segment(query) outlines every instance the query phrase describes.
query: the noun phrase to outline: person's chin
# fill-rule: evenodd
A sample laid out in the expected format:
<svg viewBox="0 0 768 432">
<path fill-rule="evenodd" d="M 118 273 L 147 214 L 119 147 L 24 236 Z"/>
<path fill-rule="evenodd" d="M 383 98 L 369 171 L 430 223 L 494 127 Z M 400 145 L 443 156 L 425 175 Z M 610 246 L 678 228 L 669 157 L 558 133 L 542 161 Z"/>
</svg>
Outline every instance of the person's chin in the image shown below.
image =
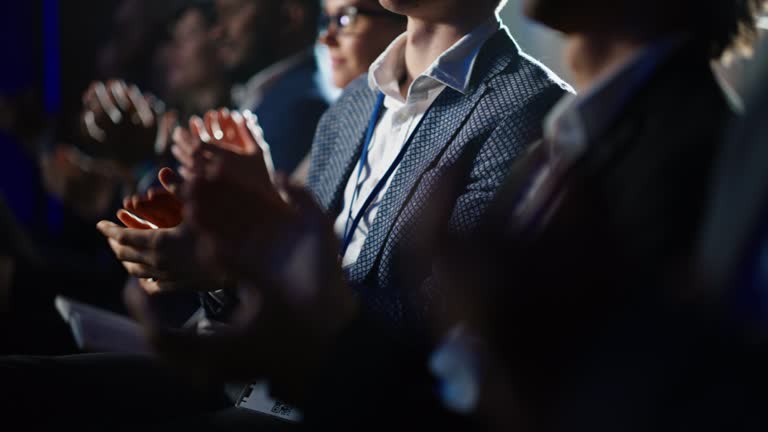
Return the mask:
<svg viewBox="0 0 768 432">
<path fill-rule="evenodd" d="M 333 72 L 332 79 L 335 87 L 342 89 L 346 87 L 355 77 L 351 76 L 346 70 L 342 71 L 336 70 Z"/>
</svg>

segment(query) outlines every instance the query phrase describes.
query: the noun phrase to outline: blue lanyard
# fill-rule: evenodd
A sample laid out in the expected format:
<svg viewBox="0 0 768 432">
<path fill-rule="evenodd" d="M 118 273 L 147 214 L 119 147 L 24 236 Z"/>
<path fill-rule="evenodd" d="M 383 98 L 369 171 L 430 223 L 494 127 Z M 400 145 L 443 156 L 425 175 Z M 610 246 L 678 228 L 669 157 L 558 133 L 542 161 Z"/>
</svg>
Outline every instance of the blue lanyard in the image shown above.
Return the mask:
<svg viewBox="0 0 768 432">
<path fill-rule="evenodd" d="M 352 240 L 355 231 L 359 225 L 367 210 L 379 194 L 402 161 L 411 142 L 416 131 L 427 116 L 427 113 L 423 116 L 412 133 L 403 146 L 395 159 L 364 202 L 358 214 L 353 218 L 352 211 L 360 190 L 360 181 L 368 156 L 369 149 L 384 101 L 384 93 L 379 93 L 368 127 L 363 146 L 359 162 L 357 178 L 353 195 L 350 202 L 347 220 L 345 224 L 344 237 L 340 253 L 343 258 Z"/>
<path fill-rule="evenodd" d="M 380 191 L 384 181 L 392 174 L 386 175 L 376 186 L 364 203 L 357 215 L 354 219 L 352 215 L 354 204 L 358 197 L 360 189 L 360 180 L 368 157 L 369 149 L 376 126 L 382 109 L 385 95 L 379 91 L 377 98 L 367 129 L 358 166 L 357 178 L 355 184 L 355 188 L 350 202 L 349 209 L 344 231 L 344 236 L 341 249 L 341 256 L 344 256 L 351 242 L 354 232 L 359 224 L 366 209 L 369 205 L 375 195 Z"/>
</svg>

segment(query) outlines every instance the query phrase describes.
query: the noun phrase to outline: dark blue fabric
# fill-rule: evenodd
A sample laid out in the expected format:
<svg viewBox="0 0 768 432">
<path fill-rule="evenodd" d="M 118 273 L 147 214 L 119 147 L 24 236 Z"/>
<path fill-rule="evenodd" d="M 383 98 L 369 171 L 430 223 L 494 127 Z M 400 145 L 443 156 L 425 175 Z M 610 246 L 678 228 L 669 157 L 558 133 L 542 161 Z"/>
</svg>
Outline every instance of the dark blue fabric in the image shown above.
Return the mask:
<svg viewBox="0 0 768 432">
<path fill-rule="evenodd" d="M 275 169 L 290 174 L 309 153 L 318 121 L 329 105 L 329 99 L 322 84 L 316 60 L 313 55 L 281 77 L 269 88 L 260 104 L 252 111 L 257 115 L 266 140 L 269 144 Z"/>
<path fill-rule="evenodd" d="M 728 291 L 731 305 L 731 313 L 741 322 L 757 324 L 763 329 L 768 330 L 768 228 L 767 217 L 762 217 L 763 222 L 755 234 L 753 243 L 749 249 L 740 275 L 732 289 Z"/>
</svg>

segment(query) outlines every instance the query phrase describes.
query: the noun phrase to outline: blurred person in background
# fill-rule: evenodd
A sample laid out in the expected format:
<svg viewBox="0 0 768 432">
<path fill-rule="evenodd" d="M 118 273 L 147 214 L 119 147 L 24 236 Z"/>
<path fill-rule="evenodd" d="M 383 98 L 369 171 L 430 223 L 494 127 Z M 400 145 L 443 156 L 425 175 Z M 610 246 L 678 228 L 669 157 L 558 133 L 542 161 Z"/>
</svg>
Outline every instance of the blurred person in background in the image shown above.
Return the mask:
<svg viewBox="0 0 768 432">
<path fill-rule="evenodd" d="M 744 116 L 736 121 L 714 171 L 711 194 L 696 260 L 694 287 L 704 292 L 711 300 L 722 304 L 728 321 L 733 328 L 727 347 L 731 349 L 730 373 L 721 378 L 722 392 L 728 395 L 726 403 L 712 408 L 733 413 L 733 423 L 745 429 L 757 431 L 766 429 L 768 401 L 765 397 L 765 389 L 768 385 L 768 374 L 764 368 L 768 357 L 768 205 L 768 146 L 768 125 L 765 120 L 768 115 L 768 47 L 764 36 L 762 47 L 757 56 L 757 64 L 748 68 L 743 85 L 746 95 Z"/>
<path fill-rule="evenodd" d="M 329 95 L 319 73 L 314 51 L 320 13 L 320 2 L 316 0 L 216 0 L 218 19 L 215 34 L 219 47 L 219 58 L 228 72 L 232 83 L 232 106 L 241 111 L 250 110 L 258 117 L 276 169 L 289 174 L 294 171 L 301 161 L 309 152 L 318 120 L 328 107 Z"/>
<path fill-rule="evenodd" d="M 392 13 L 383 8 L 377 0 L 327 0 L 323 2 L 324 11 L 320 25 L 320 42 L 327 46 L 331 64 L 331 77 L 334 86 L 343 89 L 356 78 L 367 72 L 371 64 L 395 38 L 405 31 L 406 21 L 404 16 Z M 296 183 L 305 183 L 308 175 L 310 162 L 310 158 L 308 154 L 290 178 Z"/>
<path fill-rule="evenodd" d="M 201 114 L 210 109 L 228 105 L 229 84 L 225 81 L 224 70 L 217 57 L 217 48 L 211 32 L 217 20 L 214 0 L 193 0 L 184 2 L 176 13 L 170 29 L 170 42 L 167 55 L 168 61 L 166 73 L 167 101 L 169 106 L 178 111 L 180 121 L 184 122 L 193 114 Z"/>
<path fill-rule="evenodd" d="M 371 64 L 395 38 L 405 31 L 407 21 L 405 16 L 392 13 L 384 8 L 375 0 L 324 0 L 324 12 L 320 29 L 320 42 L 328 47 L 332 70 L 332 79 L 335 86 L 343 89 L 352 81 L 367 72 Z"/>
</svg>

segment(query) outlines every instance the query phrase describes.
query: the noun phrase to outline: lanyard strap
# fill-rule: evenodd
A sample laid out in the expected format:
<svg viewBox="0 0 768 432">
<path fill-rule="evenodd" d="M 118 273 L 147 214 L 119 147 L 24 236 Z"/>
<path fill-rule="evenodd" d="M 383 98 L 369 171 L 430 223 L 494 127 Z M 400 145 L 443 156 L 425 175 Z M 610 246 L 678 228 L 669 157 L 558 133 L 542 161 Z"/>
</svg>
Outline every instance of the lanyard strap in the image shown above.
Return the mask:
<svg viewBox="0 0 768 432">
<path fill-rule="evenodd" d="M 349 210 L 345 225 L 344 236 L 340 253 L 341 258 L 345 255 L 347 250 L 353 239 L 354 233 L 365 215 L 368 209 L 379 194 L 402 161 L 412 139 L 412 136 L 408 138 L 396 157 L 382 177 L 377 183 L 366 199 L 355 217 L 353 219 L 353 209 L 361 188 L 360 181 L 367 159 L 374 132 L 382 109 L 385 97 L 383 93 L 379 93 L 376 104 L 369 123 L 359 162 L 357 178 L 353 195 L 350 201 Z"/>
<path fill-rule="evenodd" d="M 377 98 L 367 129 L 359 162 L 357 176 L 353 193 L 350 203 L 347 219 L 345 224 L 344 235 L 341 251 L 341 255 L 343 258 L 352 239 L 352 235 L 361 220 L 361 216 L 364 212 L 371 199 L 370 195 L 357 215 L 353 220 L 352 214 L 354 205 L 359 195 L 360 189 L 360 181 L 368 156 L 369 149 L 378 120 L 383 106 L 385 95 L 379 91 Z M 351 230 L 349 224 L 352 223 Z"/>
<path fill-rule="evenodd" d="M 431 108 L 424 114 L 414 130 L 407 139 L 395 159 L 364 202 L 357 215 L 353 218 L 352 213 L 355 201 L 358 197 L 360 189 L 360 179 L 368 157 L 368 152 L 384 101 L 384 93 L 379 93 L 376 105 L 370 119 L 360 158 L 356 183 L 352 198 L 350 202 L 347 220 L 345 224 L 344 236 L 340 254 L 342 258 L 345 254 L 351 242 L 355 231 L 359 225 L 367 210 L 379 194 L 402 161 L 411 142 L 416 132 L 420 127 Z"/>
</svg>

